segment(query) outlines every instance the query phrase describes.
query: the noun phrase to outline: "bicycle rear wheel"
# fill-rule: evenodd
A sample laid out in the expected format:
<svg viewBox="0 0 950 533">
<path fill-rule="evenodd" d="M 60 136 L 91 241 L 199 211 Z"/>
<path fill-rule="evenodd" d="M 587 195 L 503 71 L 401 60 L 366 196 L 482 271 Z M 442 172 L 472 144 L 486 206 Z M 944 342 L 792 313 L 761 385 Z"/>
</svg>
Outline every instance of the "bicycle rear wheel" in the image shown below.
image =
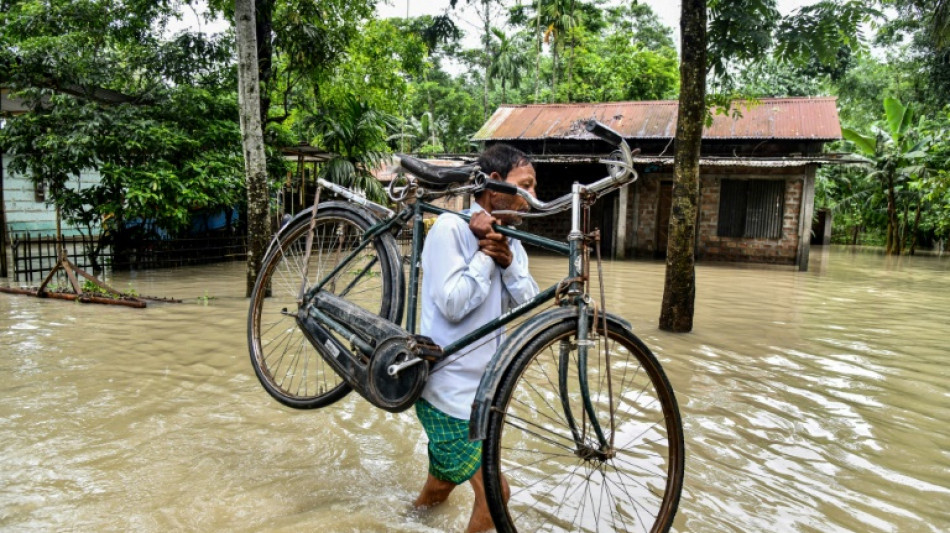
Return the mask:
<svg viewBox="0 0 950 533">
<path fill-rule="evenodd" d="M 684 448 L 682 425 L 675 397 L 661 366 L 646 346 L 625 327 L 611 322 L 607 339 L 600 334 L 589 348 L 587 368 L 591 402 L 606 439 L 613 439 L 613 446 L 605 453 L 583 408 L 577 368 L 576 318 L 553 324 L 528 342 L 511 364 L 494 397 L 482 454 L 487 498 L 498 531 L 668 531 L 676 511 L 683 482 Z M 566 396 L 559 393 L 559 362 L 566 357 Z M 504 502 L 502 474 L 510 486 L 510 501 Z M 565 397 L 574 421 L 571 425 L 561 400 Z M 578 445 L 571 428 L 573 424 L 582 445 Z M 610 376 L 608 381 L 607 347 L 608 343 Z M 612 408 L 615 415 L 611 426 L 609 414 Z"/>
<path fill-rule="evenodd" d="M 267 392 L 278 401 L 293 408 L 306 409 L 326 406 L 344 397 L 352 389 L 322 358 L 296 324 L 297 300 L 302 280 L 304 265 L 308 264 L 307 287 L 311 286 L 324 278 L 359 245 L 366 230 L 376 222 L 375 217 L 355 207 L 340 202 L 329 202 L 318 209 L 309 261 L 306 255 L 306 243 L 310 225 L 310 216 L 302 216 L 292 221 L 279 235 L 265 259 L 252 293 L 248 321 L 248 338 L 251 359 L 256 375 Z M 374 313 L 398 323 L 402 316 L 403 279 L 399 253 L 393 236 L 387 233 L 378 236 L 349 262 L 324 288 Z"/>
</svg>

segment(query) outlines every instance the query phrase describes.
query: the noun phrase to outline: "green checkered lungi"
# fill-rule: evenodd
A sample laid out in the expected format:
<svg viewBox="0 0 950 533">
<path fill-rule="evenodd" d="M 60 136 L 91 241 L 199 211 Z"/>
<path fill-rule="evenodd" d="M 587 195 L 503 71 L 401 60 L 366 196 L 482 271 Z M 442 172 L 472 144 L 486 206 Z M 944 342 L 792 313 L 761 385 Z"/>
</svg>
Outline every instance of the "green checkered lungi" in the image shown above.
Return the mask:
<svg viewBox="0 0 950 533">
<path fill-rule="evenodd" d="M 469 441 L 469 421 L 455 418 L 443 413 L 421 397 L 415 404 L 416 413 L 428 437 L 429 473 L 440 480 L 461 484 L 470 479 L 477 472 L 481 465 L 481 441 Z"/>
</svg>

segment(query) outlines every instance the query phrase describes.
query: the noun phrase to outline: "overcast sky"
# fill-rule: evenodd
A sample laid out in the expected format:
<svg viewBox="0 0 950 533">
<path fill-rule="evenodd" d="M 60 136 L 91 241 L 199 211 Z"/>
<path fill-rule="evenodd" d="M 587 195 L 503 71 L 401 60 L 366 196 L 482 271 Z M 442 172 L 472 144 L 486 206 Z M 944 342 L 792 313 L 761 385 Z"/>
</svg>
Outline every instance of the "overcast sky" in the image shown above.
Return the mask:
<svg viewBox="0 0 950 533">
<path fill-rule="evenodd" d="M 450 0 L 380 0 L 376 10 L 381 18 L 400 17 L 441 14 L 450 9 Z M 466 33 L 465 46 L 469 48 L 480 47 L 479 38 L 481 30 L 477 15 L 467 0 L 459 0 L 452 16 Z M 679 20 L 681 5 L 681 0 L 638 0 L 642 3 L 649 5 L 659 17 L 662 22 L 673 30 L 674 43 L 679 47 Z M 187 8 L 183 10 L 181 21 L 174 21 L 169 29 L 170 34 L 182 27 L 199 27 L 209 33 L 224 31 L 227 25 L 222 19 L 210 23 L 199 20 L 196 11 Z M 783 14 L 790 14 L 802 6 L 815 3 L 819 0 L 777 0 L 778 9 Z M 199 6 L 195 9 L 199 12 L 204 12 L 203 6 Z M 623 0 L 614 0 L 610 3 L 618 4 Z M 507 0 L 509 4 L 514 4 L 512 0 Z"/>
<path fill-rule="evenodd" d="M 382 18 L 396 17 L 406 17 L 408 7 L 408 16 L 413 17 L 427 14 L 432 15 L 443 13 L 450 5 L 449 0 L 383 0 L 376 9 Z M 679 21 L 681 6 L 681 0 L 638 0 L 643 4 L 649 5 L 664 24 L 670 27 L 674 33 L 674 41 L 679 47 Z M 472 40 L 471 47 L 479 46 L 477 32 L 473 26 L 477 19 L 472 10 L 468 8 L 466 0 L 459 0 L 456 8 L 463 16 L 463 20 L 469 20 L 469 24 L 460 24 L 466 32 L 467 41 Z M 819 0 L 777 0 L 778 9 L 783 14 L 792 13 L 801 6 L 815 3 Z"/>
</svg>

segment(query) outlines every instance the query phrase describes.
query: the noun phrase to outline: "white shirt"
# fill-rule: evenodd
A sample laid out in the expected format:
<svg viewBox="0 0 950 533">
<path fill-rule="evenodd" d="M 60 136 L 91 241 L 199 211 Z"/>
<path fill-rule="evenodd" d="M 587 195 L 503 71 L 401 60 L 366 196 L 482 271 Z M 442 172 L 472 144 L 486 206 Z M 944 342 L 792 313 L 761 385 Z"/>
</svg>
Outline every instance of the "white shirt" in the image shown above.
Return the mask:
<svg viewBox="0 0 950 533">
<path fill-rule="evenodd" d="M 453 214 L 441 214 L 427 235 L 421 257 L 423 274 L 420 332 L 444 347 L 452 343 L 513 307 L 527 301 L 538 293 L 538 287 L 528 271 L 528 257 L 520 241 L 508 238 L 513 260 L 507 269 L 502 269 L 487 255 L 479 250 L 478 241 L 465 220 Z M 504 338 L 502 327 L 452 355 L 433 368 L 422 395 L 429 403 L 450 416 L 468 420 L 477 389 L 484 370 Z M 484 210 L 476 203 L 472 205 L 471 213 Z"/>
</svg>

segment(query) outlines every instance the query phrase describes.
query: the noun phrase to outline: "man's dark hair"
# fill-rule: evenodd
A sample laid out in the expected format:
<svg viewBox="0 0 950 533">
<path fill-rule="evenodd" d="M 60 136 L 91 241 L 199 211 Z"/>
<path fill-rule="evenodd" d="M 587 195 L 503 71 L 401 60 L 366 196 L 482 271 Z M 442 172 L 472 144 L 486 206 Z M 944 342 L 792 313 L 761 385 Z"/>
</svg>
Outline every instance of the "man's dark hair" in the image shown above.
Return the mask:
<svg viewBox="0 0 950 533">
<path fill-rule="evenodd" d="M 532 164 L 530 157 L 520 150 L 506 144 L 494 144 L 482 152 L 477 162 L 482 172 L 490 175 L 495 171 L 501 176 L 502 180 L 506 179 L 510 171 L 515 168 Z"/>
</svg>

